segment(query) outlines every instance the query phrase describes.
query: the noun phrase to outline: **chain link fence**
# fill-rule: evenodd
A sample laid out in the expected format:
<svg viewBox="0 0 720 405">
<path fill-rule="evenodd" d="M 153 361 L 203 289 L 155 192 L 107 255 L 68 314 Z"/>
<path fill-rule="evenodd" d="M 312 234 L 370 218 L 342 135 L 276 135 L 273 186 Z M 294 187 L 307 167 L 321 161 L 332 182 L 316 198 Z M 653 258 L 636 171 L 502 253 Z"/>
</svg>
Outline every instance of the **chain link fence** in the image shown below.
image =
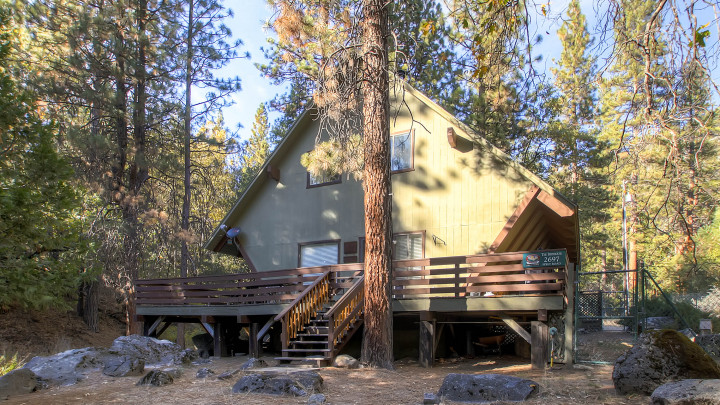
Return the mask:
<svg viewBox="0 0 720 405">
<path fill-rule="evenodd" d="M 579 273 L 576 287 L 575 330 L 575 362 L 589 362 L 612 363 L 635 343 L 638 334 L 645 330 L 669 328 L 679 330 L 697 343 L 716 360 L 720 361 L 720 323 L 720 288 L 714 287 L 703 293 L 685 294 L 670 294 L 662 291 L 650 271 L 642 268 L 638 271 L 619 271 L 584 273 Z M 609 273 L 632 287 L 627 290 L 588 289 L 587 286 L 596 287 L 598 274 L 605 278 Z"/>
</svg>

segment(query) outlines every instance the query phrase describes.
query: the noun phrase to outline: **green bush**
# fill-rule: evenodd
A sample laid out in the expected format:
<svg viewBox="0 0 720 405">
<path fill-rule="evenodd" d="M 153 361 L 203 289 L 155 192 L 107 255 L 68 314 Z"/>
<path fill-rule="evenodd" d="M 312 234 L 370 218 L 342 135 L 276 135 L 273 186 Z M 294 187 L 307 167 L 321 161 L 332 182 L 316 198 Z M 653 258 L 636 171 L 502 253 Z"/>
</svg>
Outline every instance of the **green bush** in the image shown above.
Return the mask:
<svg viewBox="0 0 720 405">
<path fill-rule="evenodd" d="M 17 353 L 11 357 L 8 357 L 4 354 L 0 355 L 0 376 L 4 375 L 15 369 L 22 367 L 25 363 L 24 359 L 19 359 Z"/>
</svg>

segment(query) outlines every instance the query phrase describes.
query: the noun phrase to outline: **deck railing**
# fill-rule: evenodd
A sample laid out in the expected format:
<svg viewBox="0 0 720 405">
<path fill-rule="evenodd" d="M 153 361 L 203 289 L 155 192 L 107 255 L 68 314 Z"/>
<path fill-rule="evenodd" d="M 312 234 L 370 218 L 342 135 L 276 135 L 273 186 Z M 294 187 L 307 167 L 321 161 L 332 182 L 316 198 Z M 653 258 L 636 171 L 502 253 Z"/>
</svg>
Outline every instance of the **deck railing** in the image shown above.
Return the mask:
<svg viewBox="0 0 720 405">
<path fill-rule="evenodd" d="M 567 277 L 566 265 L 560 266 L 526 269 L 522 263 L 524 252 L 504 253 L 394 261 L 393 282 L 393 299 L 457 297 L 497 296 L 502 295 L 563 295 Z"/>
<path fill-rule="evenodd" d="M 525 269 L 522 264 L 523 252 L 504 253 L 393 261 L 393 299 L 457 297 L 475 297 L 509 295 L 563 295 L 568 271 L 565 266 Z M 329 281 L 331 290 L 354 287 L 356 277 L 363 272 L 363 263 L 347 264 L 217 276 L 136 280 L 137 305 L 236 305 L 259 304 L 289 304 L 295 300 L 326 271 L 330 272 Z"/>
<path fill-rule="evenodd" d="M 222 305 L 287 304 L 292 302 L 325 271 L 330 271 L 335 274 L 358 273 L 362 271 L 362 264 L 350 264 L 316 267 L 310 267 L 273 271 L 197 277 L 135 280 L 137 294 L 136 303 L 140 305 Z M 332 277 L 332 288 L 341 287 L 348 283 L 341 277 Z"/>
</svg>

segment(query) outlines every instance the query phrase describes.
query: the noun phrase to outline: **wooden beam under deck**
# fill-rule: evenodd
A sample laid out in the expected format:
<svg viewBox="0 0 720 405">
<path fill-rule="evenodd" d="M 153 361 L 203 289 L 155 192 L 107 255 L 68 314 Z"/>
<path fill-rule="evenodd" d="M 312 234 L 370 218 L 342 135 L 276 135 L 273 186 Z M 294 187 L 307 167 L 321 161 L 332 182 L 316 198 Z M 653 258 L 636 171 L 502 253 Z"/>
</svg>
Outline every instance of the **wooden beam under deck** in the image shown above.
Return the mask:
<svg viewBox="0 0 720 405">
<path fill-rule="evenodd" d="M 564 297 L 560 295 L 555 296 L 510 296 L 488 297 L 472 297 L 456 298 L 452 297 L 442 298 L 425 298 L 393 300 L 393 313 L 426 311 L 447 312 L 490 311 L 496 312 L 517 311 L 523 311 L 536 312 L 540 307 L 549 311 L 560 311 L 564 310 Z"/>
<path fill-rule="evenodd" d="M 238 305 L 208 306 L 196 305 L 153 306 L 147 305 L 137 306 L 138 315 L 153 316 L 163 315 L 168 316 L 236 316 L 263 315 L 275 315 L 283 311 L 289 304 L 267 304 L 263 305 Z"/>
</svg>

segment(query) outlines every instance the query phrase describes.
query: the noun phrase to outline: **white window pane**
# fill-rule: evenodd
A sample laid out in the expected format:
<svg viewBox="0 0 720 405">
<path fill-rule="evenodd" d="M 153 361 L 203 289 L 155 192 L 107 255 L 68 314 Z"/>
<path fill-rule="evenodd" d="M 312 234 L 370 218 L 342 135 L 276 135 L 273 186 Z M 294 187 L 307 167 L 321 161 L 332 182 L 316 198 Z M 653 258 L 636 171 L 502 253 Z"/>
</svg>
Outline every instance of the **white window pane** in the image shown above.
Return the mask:
<svg viewBox="0 0 720 405">
<path fill-rule="evenodd" d="M 394 171 L 411 168 L 412 160 L 412 139 L 411 132 L 401 134 L 393 135 L 391 141 L 391 170 Z"/>
<path fill-rule="evenodd" d="M 322 244 L 306 245 L 301 247 L 300 267 L 311 267 L 338 264 L 338 243 L 332 243 L 330 244 Z"/>
<path fill-rule="evenodd" d="M 423 256 L 422 241 L 423 235 L 419 233 L 407 234 L 395 235 L 394 242 L 394 259 L 398 260 L 421 259 Z"/>
</svg>

